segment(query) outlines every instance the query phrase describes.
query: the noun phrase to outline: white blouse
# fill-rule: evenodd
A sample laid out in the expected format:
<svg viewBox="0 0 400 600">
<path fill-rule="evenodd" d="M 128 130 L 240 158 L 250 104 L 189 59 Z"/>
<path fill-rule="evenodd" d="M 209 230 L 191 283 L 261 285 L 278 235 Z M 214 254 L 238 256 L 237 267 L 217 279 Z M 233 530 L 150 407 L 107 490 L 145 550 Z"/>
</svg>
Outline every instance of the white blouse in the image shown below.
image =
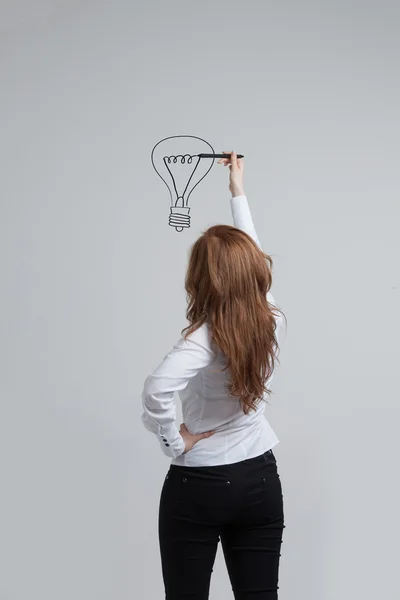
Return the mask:
<svg viewBox="0 0 400 600">
<path fill-rule="evenodd" d="M 163 452 L 173 459 L 172 464 L 187 466 L 208 466 L 233 463 L 257 456 L 274 447 L 278 442 L 278 438 L 264 416 L 265 402 L 260 402 L 255 410 L 245 415 L 238 399 L 230 397 L 226 391 L 227 379 L 227 371 L 219 372 L 226 366 L 226 359 L 211 341 L 208 325 L 204 324 L 185 340 L 181 337 L 174 347 L 170 350 L 161 363 L 146 379 L 142 395 L 143 410 L 142 421 L 147 429 L 157 435 Z M 234 226 L 248 233 L 261 248 L 255 229 L 246 196 L 238 196 L 231 199 L 231 204 Z M 182 413 L 184 422 L 191 433 L 195 434 L 213 430 L 215 435 L 200 441 L 188 452 L 184 454 L 184 443 L 177 426 L 174 393 L 179 394 L 182 405 Z M 279 335 L 282 325 L 282 316 L 277 318 L 276 336 L 279 342 Z M 272 295 L 268 293 L 267 298 L 270 303 L 275 304 Z"/>
</svg>

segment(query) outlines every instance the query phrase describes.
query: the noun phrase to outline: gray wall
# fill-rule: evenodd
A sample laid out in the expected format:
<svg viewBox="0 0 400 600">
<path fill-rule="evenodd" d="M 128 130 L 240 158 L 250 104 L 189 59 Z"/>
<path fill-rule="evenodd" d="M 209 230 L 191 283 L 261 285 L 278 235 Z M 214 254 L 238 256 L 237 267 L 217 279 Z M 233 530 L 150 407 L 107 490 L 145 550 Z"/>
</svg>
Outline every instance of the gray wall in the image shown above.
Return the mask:
<svg viewBox="0 0 400 600">
<path fill-rule="evenodd" d="M 29 4 L 20 0 L 1 7 L 1 312 L 1 393 L 0 600 L 101 600 L 163 597 L 157 542 L 157 497 L 169 462 L 140 422 L 142 381 L 179 336 L 185 322 L 183 281 L 189 246 L 206 226 L 231 220 L 225 170 L 216 168 L 192 196 L 192 228 L 180 235 L 168 226 L 169 197 L 148 160 L 152 145 L 164 136 L 182 133 L 204 136 L 219 150 L 232 148 L 247 155 L 247 192 L 263 247 L 275 258 L 274 295 L 286 313 L 289 324 L 268 416 L 282 441 L 276 451 L 285 492 L 286 522 L 281 571 L 281 600 L 394 600 L 398 593 L 399 325 L 399 4 L 393 1 L 299 2 L 184 2 L 64 1 Z M 221 555 L 217 557 L 211 598 L 232 598 Z"/>
</svg>

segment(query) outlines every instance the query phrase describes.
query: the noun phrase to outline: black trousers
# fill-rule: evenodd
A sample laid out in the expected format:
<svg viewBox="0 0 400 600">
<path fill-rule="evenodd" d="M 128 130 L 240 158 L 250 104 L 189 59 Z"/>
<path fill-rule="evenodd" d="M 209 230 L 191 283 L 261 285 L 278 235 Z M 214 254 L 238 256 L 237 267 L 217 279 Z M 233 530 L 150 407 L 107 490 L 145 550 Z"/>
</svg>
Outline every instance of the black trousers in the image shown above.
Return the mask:
<svg viewBox="0 0 400 600">
<path fill-rule="evenodd" d="M 270 450 L 260 456 L 233 464 L 210 467 L 183 467 L 172 465 L 166 477 L 161 494 L 159 517 L 159 538 L 166 600 L 208 600 L 210 580 L 219 540 L 221 541 L 235 600 L 277 600 L 279 560 L 284 523 L 282 490 L 274 453 Z"/>
</svg>

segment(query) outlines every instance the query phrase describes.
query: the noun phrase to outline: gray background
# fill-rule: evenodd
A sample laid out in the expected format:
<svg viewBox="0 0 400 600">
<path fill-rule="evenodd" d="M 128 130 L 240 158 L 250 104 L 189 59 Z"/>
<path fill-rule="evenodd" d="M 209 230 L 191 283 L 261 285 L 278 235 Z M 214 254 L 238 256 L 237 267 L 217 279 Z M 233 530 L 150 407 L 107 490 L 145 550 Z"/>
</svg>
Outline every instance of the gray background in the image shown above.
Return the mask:
<svg viewBox="0 0 400 600">
<path fill-rule="evenodd" d="M 145 376 L 158 363 L 185 326 L 184 274 L 189 246 L 209 224 L 231 222 L 226 171 L 216 167 L 192 197 L 192 228 L 180 235 L 168 226 L 169 202 L 167 191 L 151 169 L 149 155 L 153 144 L 165 136 L 183 133 L 205 136 L 218 150 L 233 148 L 247 155 L 247 192 L 261 241 L 275 261 L 274 294 L 289 322 L 268 416 L 281 441 L 276 450 L 285 491 L 286 521 L 281 573 L 281 600 L 394 600 L 398 595 L 399 325 L 399 4 L 387 1 L 305 2 L 292 1 L 170 2 L 20 0 L 1 4 L 1 179 L 1 391 L 0 600 L 121 600 L 163 597 L 157 538 L 157 510 L 160 487 L 169 462 L 140 421 L 140 391 Z M 232 597 L 221 554 L 217 557 L 210 597 L 226 600 Z"/>
</svg>

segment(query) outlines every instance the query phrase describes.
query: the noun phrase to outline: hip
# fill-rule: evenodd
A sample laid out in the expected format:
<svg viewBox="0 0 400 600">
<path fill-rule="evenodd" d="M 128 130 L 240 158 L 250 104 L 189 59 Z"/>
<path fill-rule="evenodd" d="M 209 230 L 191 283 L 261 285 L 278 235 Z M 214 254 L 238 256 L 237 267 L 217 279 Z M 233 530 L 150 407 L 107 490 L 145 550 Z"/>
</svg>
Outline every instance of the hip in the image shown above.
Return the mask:
<svg viewBox="0 0 400 600">
<path fill-rule="evenodd" d="M 275 456 L 271 449 L 260 455 L 234 463 L 211 466 L 192 467 L 171 465 L 165 479 L 161 496 L 161 507 L 165 518 L 175 518 L 178 514 L 180 518 L 206 518 L 207 522 L 221 523 L 228 522 L 242 514 L 247 522 L 259 521 L 265 518 L 283 518 L 283 499 L 282 488 Z"/>
<path fill-rule="evenodd" d="M 268 449 L 262 453 L 236 462 L 211 465 L 190 466 L 184 465 L 171 464 L 168 472 L 167 477 L 190 479 L 194 481 L 214 482 L 230 480 L 237 481 L 243 481 L 243 477 L 251 478 L 264 471 L 266 467 L 277 471 L 277 463 L 275 455 L 272 449 Z"/>
<path fill-rule="evenodd" d="M 273 448 L 280 441 L 266 419 L 262 417 L 253 427 L 236 431 L 218 431 L 211 437 L 200 441 L 188 452 L 172 460 L 171 464 L 178 466 L 196 467 L 211 466 L 218 466 L 237 463 L 246 460 L 258 457 L 268 450 Z"/>
</svg>

